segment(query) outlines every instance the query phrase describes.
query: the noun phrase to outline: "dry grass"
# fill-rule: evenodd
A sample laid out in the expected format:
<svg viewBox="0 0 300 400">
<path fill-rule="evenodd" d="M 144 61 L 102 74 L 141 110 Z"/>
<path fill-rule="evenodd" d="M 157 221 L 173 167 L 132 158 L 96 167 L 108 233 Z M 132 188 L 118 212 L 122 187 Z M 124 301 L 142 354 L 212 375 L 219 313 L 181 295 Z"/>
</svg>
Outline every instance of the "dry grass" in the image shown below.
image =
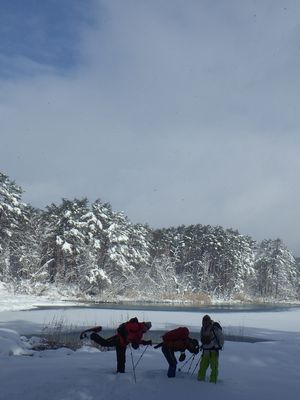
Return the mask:
<svg viewBox="0 0 300 400">
<path fill-rule="evenodd" d="M 233 294 L 231 298 L 233 302 L 234 301 L 237 301 L 243 303 L 250 303 L 251 301 L 247 296 L 246 294 L 242 293 L 237 293 Z"/>
<path fill-rule="evenodd" d="M 77 349 L 81 347 L 82 343 L 79 337 L 79 333 L 80 329 L 74 325 L 69 323 L 66 319 L 62 318 L 58 318 L 54 317 L 52 321 L 45 326 L 42 330 L 42 338 L 45 344 L 46 348 L 56 349 L 58 348 L 65 347 L 73 349 Z"/>
<path fill-rule="evenodd" d="M 145 302 L 150 304 L 161 303 L 167 303 L 171 302 L 178 303 L 191 303 L 196 306 L 200 304 L 205 305 L 211 304 L 211 299 L 209 295 L 205 293 L 201 292 L 198 293 L 192 292 L 179 293 L 166 291 L 153 294 L 148 298 L 143 297 L 141 300 L 141 295 L 139 292 L 135 293 L 131 291 L 130 295 L 126 296 L 128 301 L 137 302 Z M 152 299 L 155 298 L 155 301 Z"/>
<path fill-rule="evenodd" d="M 211 299 L 209 295 L 205 293 L 201 292 L 197 293 L 186 293 L 182 295 L 182 300 L 185 301 L 189 301 L 196 305 L 198 304 L 205 305 L 211 304 Z"/>
</svg>

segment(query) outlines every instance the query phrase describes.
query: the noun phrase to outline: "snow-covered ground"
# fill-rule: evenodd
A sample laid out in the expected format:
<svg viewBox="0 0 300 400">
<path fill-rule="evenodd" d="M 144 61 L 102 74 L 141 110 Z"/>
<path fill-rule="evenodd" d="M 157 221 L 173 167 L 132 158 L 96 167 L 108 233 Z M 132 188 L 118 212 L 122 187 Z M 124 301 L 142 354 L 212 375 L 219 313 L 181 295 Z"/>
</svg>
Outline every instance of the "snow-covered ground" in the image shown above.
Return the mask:
<svg viewBox="0 0 300 400">
<path fill-rule="evenodd" d="M 282 312 L 238 313 L 212 314 L 213 319 L 220 321 L 226 331 L 268 339 L 268 342 L 247 343 L 237 342 L 226 342 L 224 349 L 220 354 L 220 365 L 219 382 L 215 385 L 208 382 L 197 382 L 196 373 L 190 374 L 194 369 L 196 358 L 188 374 L 188 364 L 173 380 L 166 376 L 167 364 L 160 350 L 148 347 L 136 370 L 136 383 L 133 374 L 130 350 L 127 350 L 126 374 L 115 374 L 116 362 L 114 351 L 101 352 L 86 343 L 77 352 L 65 348 L 57 350 L 32 351 L 31 341 L 19 336 L 24 334 L 38 332 L 45 323 L 50 323 L 52 318 L 61 319 L 78 325 L 87 325 L 97 323 L 103 325 L 103 337 L 106 328 L 113 327 L 129 317 L 137 315 L 141 320 L 149 320 L 153 322 L 153 329 L 167 329 L 180 325 L 187 325 L 197 334 L 202 316 L 196 313 L 186 312 L 172 312 L 107 310 L 76 309 L 38 311 L 8 311 L 9 305 L 0 315 L 0 400 L 94 400 L 99 399 L 114 400 L 138 399 L 148 400 L 167 399 L 178 400 L 199 398 L 203 396 L 233 400 L 281 400 L 287 396 L 297 396 L 300 390 L 300 309 Z M 136 363 L 144 348 L 133 351 L 133 358 Z M 23 303 L 15 299 L 14 310 L 23 308 Z M 0 290 L 0 310 L 2 303 Z M 37 304 L 37 299 L 32 299 Z"/>
<path fill-rule="evenodd" d="M 32 309 L 38 306 L 61 305 L 74 305 L 74 302 L 67 302 L 65 298 L 60 298 L 57 292 L 53 292 L 49 291 L 48 295 L 39 297 L 27 295 L 18 294 L 14 294 L 8 290 L 7 286 L 2 282 L 0 282 L 0 312 L 8 310 L 9 311 L 22 309 L 23 310 Z"/>
</svg>

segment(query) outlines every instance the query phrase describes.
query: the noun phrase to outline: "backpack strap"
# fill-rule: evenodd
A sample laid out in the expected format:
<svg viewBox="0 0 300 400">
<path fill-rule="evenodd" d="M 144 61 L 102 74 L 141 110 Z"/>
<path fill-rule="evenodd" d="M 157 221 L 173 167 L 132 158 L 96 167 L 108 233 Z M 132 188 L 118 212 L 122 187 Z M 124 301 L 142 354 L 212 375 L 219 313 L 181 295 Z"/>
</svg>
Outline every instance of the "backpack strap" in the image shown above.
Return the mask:
<svg viewBox="0 0 300 400">
<path fill-rule="evenodd" d="M 211 330 L 212 330 L 213 334 L 218 346 L 218 349 L 216 350 L 222 350 L 222 346 L 221 346 L 218 338 L 215 332 L 214 327 L 214 325 Z"/>
</svg>

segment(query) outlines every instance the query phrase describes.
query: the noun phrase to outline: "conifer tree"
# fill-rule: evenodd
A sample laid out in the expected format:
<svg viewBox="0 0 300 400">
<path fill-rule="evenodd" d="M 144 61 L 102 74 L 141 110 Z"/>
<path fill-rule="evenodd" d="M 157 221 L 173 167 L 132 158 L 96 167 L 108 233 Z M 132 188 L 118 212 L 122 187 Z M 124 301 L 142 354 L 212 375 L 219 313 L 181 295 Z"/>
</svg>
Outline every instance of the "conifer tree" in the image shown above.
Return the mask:
<svg viewBox="0 0 300 400">
<path fill-rule="evenodd" d="M 17 273 L 17 267 L 14 263 L 13 248 L 17 245 L 16 242 L 17 236 L 22 224 L 25 220 L 24 212 L 25 204 L 21 202 L 22 194 L 22 189 L 15 182 L 10 180 L 8 176 L 0 172 L 0 277 L 5 280 Z"/>
</svg>

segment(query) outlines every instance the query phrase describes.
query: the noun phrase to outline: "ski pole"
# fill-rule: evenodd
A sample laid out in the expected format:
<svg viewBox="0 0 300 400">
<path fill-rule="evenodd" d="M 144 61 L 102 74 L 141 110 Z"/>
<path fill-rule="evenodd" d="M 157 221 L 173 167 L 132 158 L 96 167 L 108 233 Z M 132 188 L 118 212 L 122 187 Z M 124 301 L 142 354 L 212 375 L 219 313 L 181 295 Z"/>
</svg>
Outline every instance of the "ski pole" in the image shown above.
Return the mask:
<svg viewBox="0 0 300 400">
<path fill-rule="evenodd" d="M 132 349 L 131 345 L 129 345 L 131 354 L 131 358 L 133 370 L 134 380 L 136 384 L 136 379 L 135 366 L 133 358 Z"/>
<path fill-rule="evenodd" d="M 140 356 L 138 360 L 135 364 L 135 366 L 134 364 L 135 370 L 137 366 L 143 356 L 146 351 L 148 347 L 148 345 L 147 345 Z"/>
<path fill-rule="evenodd" d="M 182 371 L 186 364 L 194 357 L 195 357 L 195 355 L 191 355 L 184 363 L 181 368 L 178 368 L 179 371 Z"/>
<path fill-rule="evenodd" d="M 191 375 L 193 375 L 194 374 L 196 369 L 200 362 L 201 357 L 200 355 L 199 359 L 196 364 L 193 370 Z"/>
<path fill-rule="evenodd" d="M 195 354 L 194 353 L 187 372 L 188 374 L 191 368 L 195 358 Z"/>
</svg>

